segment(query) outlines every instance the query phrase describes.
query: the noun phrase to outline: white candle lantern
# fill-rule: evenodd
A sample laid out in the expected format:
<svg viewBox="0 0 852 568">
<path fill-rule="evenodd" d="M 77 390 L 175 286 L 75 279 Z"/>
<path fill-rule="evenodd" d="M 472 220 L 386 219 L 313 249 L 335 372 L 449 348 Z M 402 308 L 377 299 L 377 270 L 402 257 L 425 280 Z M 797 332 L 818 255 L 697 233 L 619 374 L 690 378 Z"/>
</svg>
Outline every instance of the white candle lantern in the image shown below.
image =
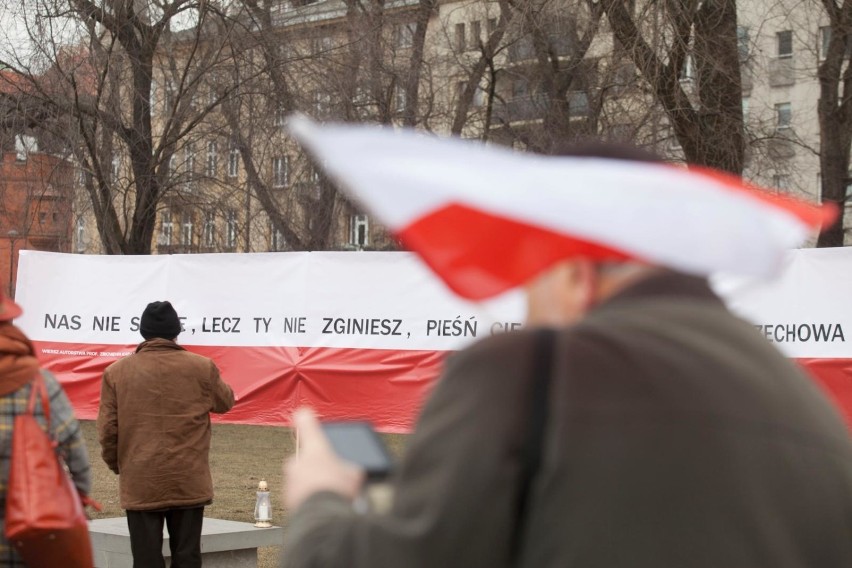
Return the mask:
<svg viewBox="0 0 852 568">
<path fill-rule="evenodd" d="M 254 516 L 256 522 L 254 526 L 262 528 L 267 528 L 272 526 L 272 515 L 270 494 L 266 480 L 261 480 L 258 486 Z"/>
</svg>

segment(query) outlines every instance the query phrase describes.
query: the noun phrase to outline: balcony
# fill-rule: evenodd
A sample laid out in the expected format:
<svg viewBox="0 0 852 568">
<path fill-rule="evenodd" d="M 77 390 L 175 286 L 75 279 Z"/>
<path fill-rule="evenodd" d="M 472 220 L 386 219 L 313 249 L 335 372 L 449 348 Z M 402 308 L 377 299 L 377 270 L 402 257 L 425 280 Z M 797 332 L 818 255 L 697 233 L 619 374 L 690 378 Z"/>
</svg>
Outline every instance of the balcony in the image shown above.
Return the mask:
<svg viewBox="0 0 852 568">
<path fill-rule="evenodd" d="M 788 160 L 795 157 L 795 144 L 790 140 L 783 137 L 778 137 L 776 138 L 771 138 L 766 141 L 767 145 L 767 154 L 774 160 Z M 790 131 L 788 129 L 779 131 L 779 135 L 783 136 L 785 134 Z"/>
<path fill-rule="evenodd" d="M 769 83 L 771 87 L 780 87 L 795 85 L 795 78 L 794 67 L 792 58 L 776 58 L 769 61 Z"/>
<path fill-rule="evenodd" d="M 503 105 L 495 107 L 495 116 L 504 123 L 509 123 L 542 120 L 550 105 L 550 100 L 547 95 L 539 94 L 512 98 Z M 569 116 L 573 119 L 588 117 L 589 109 L 587 94 L 583 92 L 573 92 L 568 94 L 567 105 Z"/>
<path fill-rule="evenodd" d="M 536 59 L 537 55 L 536 50 L 531 37 L 524 36 L 509 46 L 508 53 L 508 61 L 514 63 Z M 574 47 L 570 37 L 565 34 L 550 34 L 547 36 L 548 48 L 558 56 L 565 56 L 570 55 L 573 51 Z"/>
<path fill-rule="evenodd" d="M 319 201 L 321 197 L 321 189 L 319 181 L 299 181 L 293 185 L 297 198 L 306 203 L 314 203 Z"/>
</svg>

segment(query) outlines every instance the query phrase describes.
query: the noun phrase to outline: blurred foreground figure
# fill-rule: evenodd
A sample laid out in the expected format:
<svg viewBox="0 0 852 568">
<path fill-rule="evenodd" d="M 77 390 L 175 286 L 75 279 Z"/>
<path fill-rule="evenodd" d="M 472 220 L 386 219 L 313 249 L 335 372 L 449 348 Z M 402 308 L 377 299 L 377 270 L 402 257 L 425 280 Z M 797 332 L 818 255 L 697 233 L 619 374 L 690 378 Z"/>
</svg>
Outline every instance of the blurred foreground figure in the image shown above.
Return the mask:
<svg viewBox="0 0 852 568">
<path fill-rule="evenodd" d="M 175 342 L 182 328 L 179 318 L 171 303 L 158 301 L 147 304 L 140 321 L 140 332 L 145 340 L 137 346 L 135 353 L 112 364 L 104 371 L 97 425 L 103 458 L 108 467 L 119 476 L 120 504 L 126 510 L 134 568 L 166 568 L 162 552 L 164 523 L 168 529 L 172 568 L 201 568 L 201 542 L 204 507 L 212 503 L 213 485 L 209 465 L 211 430 L 209 413 L 225 413 L 234 406 L 234 392 L 220 377 L 219 370 L 212 360 L 187 351 Z"/>
<path fill-rule="evenodd" d="M 0 291 L 0 567 L 7 568 L 25 566 L 11 544 L 6 540 L 5 531 L 6 494 L 10 463 L 14 416 L 26 413 L 31 389 L 31 381 L 41 371 L 46 386 L 50 409 L 49 435 L 58 443 L 58 450 L 62 455 L 77 489 L 81 494 L 88 495 L 91 490 L 91 470 L 85 445 L 78 422 L 65 392 L 51 373 L 39 369 L 39 364 L 30 341 L 21 330 L 12 324 L 12 320 L 21 314 L 21 308 Z M 38 402 L 35 407 L 35 415 L 44 421 L 44 411 Z"/>
<path fill-rule="evenodd" d="M 359 515 L 351 508 L 362 478 L 332 454 L 312 413 L 303 410 L 296 415 L 303 451 L 285 465 L 285 493 L 291 513 L 284 549 L 285 567 L 352 568 L 654 567 L 847 568 L 852 565 L 852 443 L 836 410 L 812 381 L 745 322 L 732 316 L 701 275 L 688 275 L 658 261 L 668 250 L 637 263 L 626 250 L 597 250 L 587 241 L 574 252 L 557 255 L 524 281 L 529 308 L 525 331 L 487 338 L 448 359 L 445 371 L 425 407 L 394 480 L 395 498 L 389 513 Z M 459 282 L 432 252 L 429 235 L 410 238 L 407 242 L 457 291 Z M 534 236 L 541 246 L 504 250 L 495 265 L 517 264 L 548 245 L 548 237 Z M 349 179 L 320 141 L 302 139 L 344 184 Z M 727 226 L 702 236 L 699 222 L 696 235 L 672 233 L 669 241 L 726 238 Z M 648 227 L 665 222 L 646 209 Z M 613 170 L 628 162 L 608 159 Z M 362 180 L 352 175 L 355 195 Z M 603 151 L 607 158 L 620 157 L 616 151 Z"/>
</svg>

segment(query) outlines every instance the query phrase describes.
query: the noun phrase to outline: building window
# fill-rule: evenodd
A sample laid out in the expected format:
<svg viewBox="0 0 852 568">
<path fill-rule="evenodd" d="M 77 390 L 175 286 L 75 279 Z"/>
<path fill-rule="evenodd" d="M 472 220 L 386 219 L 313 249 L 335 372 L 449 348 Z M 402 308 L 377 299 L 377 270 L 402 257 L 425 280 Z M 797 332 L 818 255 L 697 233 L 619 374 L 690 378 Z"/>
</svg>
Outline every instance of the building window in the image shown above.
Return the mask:
<svg viewBox="0 0 852 568">
<path fill-rule="evenodd" d="M 329 93 L 323 92 L 316 92 L 314 95 L 314 104 L 315 110 L 317 117 L 322 117 L 326 116 L 329 111 L 331 107 L 331 98 Z"/>
<path fill-rule="evenodd" d="M 233 250 L 236 246 L 237 228 L 237 216 L 235 210 L 228 210 L 226 218 L 226 247 Z"/>
<path fill-rule="evenodd" d="M 737 42 L 740 62 L 747 60 L 750 53 L 750 37 L 749 28 L 745 26 L 737 26 Z"/>
<path fill-rule="evenodd" d="M 517 79 L 512 82 L 512 95 L 513 99 L 522 99 L 528 97 L 530 94 L 530 90 L 529 83 L 528 79 L 522 77 Z"/>
<path fill-rule="evenodd" d="M 38 221 L 39 225 L 43 225 L 46 223 L 47 219 L 47 212 L 43 211 L 39 211 L 38 214 Z"/>
<path fill-rule="evenodd" d="M 397 48 L 409 48 L 413 46 L 416 27 L 416 24 L 412 23 L 403 23 L 397 25 L 395 28 L 395 44 Z"/>
<path fill-rule="evenodd" d="M 395 107 L 397 112 L 404 112 L 407 108 L 407 94 L 405 88 L 402 86 L 397 85 L 395 92 Z"/>
<path fill-rule="evenodd" d="M 184 212 L 182 216 L 181 231 L 181 244 L 187 246 L 192 246 L 193 230 L 192 215 L 188 212 Z"/>
<path fill-rule="evenodd" d="M 327 35 L 315 38 L 314 38 L 312 42 L 312 52 L 315 54 L 322 54 L 331 51 L 334 47 L 334 39 L 331 35 Z"/>
<path fill-rule="evenodd" d="M 114 156 L 111 161 L 111 179 L 114 181 L 118 179 L 120 172 L 120 161 L 118 156 Z"/>
<path fill-rule="evenodd" d="M 468 50 L 478 50 L 481 42 L 481 22 L 477 20 L 470 23 L 470 36 L 468 46 Z"/>
<path fill-rule="evenodd" d="M 239 150 L 236 145 L 232 145 L 229 152 L 228 161 L 228 177 L 234 178 L 238 176 L 239 168 L 239 161 L 240 157 Z"/>
<path fill-rule="evenodd" d="M 455 33 L 454 44 L 457 51 L 463 51 L 466 47 L 466 30 L 465 23 L 456 23 L 455 26 Z"/>
<path fill-rule="evenodd" d="M 287 113 L 283 106 L 279 105 L 275 110 L 274 117 L 274 126 L 281 128 L 285 127 L 286 123 L 286 117 Z"/>
<path fill-rule="evenodd" d="M 191 179 L 195 169 L 195 154 L 194 150 L 193 143 L 189 142 L 185 146 L 184 151 L 185 161 L 184 163 L 186 172 Z"/>
<path fill-rule="evenodd" d="M 776 32 L 777 44 L 777 56 L 779 59 L 784 58 L 792 58 L 793 54 L 793 32 L 790 30 Z"/>
<path fill-rule="evenodd" d="M 171 114 L 174 110 L 176 101 L 175 88 L 174 84 L 171 80 L 167 80 L 165 84 L 165 96 L 164 98 L 165 114 Z"/>
<path fill-rule="evenodd" d="M 355 94 L 353 100 L 353 104 L 356 106 L 364 106 L 370 104 L 370 94 L 368 90 L 363 86 L 360 85 L 356 87 Z"/>
<path fill-rule="evenodd" d="M 790 180 L 789 175 L 783 174 L 777 174 L 773 176 L 772 184 L 775 189 L 782 191 L 788 191 L 790 188 Z"/>
<path fill-rule="evenodd" d="M 742 97 L 742 108 L 743 122 L 747 124 L 750 110 L 750 97 Z"/>
<path fill-rule="evenodd" d="M 216 175 L 218 160 L 218 145 L 216 141 L 210 141 L 207 145 L 206 175 L 209 177 L 215 177 Z"/>
<path fill-rule="evenodd" d="M 477 86 L 472 103 L 474 107 L 480 108 L 486 105 L 487 98 L 487 91 L 481 86 Z"/>
<path fill-rule="evenodd" d="M 275 228 L 274 224 L 270 222 L 270 251 L 275 252 L 285 250 L 286 246 L 286 241 L 281 231 Z"/>
<path fill-rule="evenodd" d="M 819 28 L 819 59 L 823 60 L 827 57 L 829 46 L 831 39 L 831 26 L 823 26 Z"/>
<path fill-rule="evenodd" d="M 490 37 L 496 30 L 498 21 L 497 18 L 489 18 L 487 21 L 487 32 L 489 36 Z"/>
<path fill-rule="evenodd" d="M 776 131 L 780 132 L 785 131 L 790 129 L 792 125 L 792 116 L 791 103 L 787 102 L 783 103 L 775 104 L 776 120 Z"/>
<path fill-rule="evenodd" d="M 166 209 L 162 212 L 161 221 L 161 232 L 159 241 L 161 245 L 168 246 L 172 244 L 173 229 L 172 214 L 170 209 Z"/>
<path fill-rule="evenodd" d="M 819 28 L 819 56 L 820 60 L 824 60 L 827 56 L 832 34 L 832 28 L 829 26 L 824 26 Z M 844 53 L 844 58 L 849 59 L 852 55 L 852 41 L 847 37 Z"/>
<path fill-rule="evenodd" d="M 584 91 L 574 91 L 568 93 L 569 112 L 571 116 L 584 116 L 589 114 L 589 103 L 588 94 Z"/>
<path fill-rule="evenodd" d="M 85 246 L 85 223 L 83 218 L 78 218 L 76 222 L 75 236 L 76 244 L 76 248 L 77 252 L 84 252 L 86 247 Z"/>
<path fill-rule="evenodd" d="M 208 248 L 213 248 L 215 244 L 215 232 L 216 227 L 215 220 L 215 212 L 209 211 L 205 214 L 205 218 L 203 232 L 203 238 L 204 246 Z"/>
<path fill-rule="evenodd" d="M 461 101 L 468 81 L 457 81 L 455 85 L 455 100 L 458 105 Z"/>
<path fill-rule="evenodd" d="M 355 247 L 363 248 L 369 245 L 369 220 L 367 215 L 361 214 L 357 214 L 351 216 L 350 225 L 351 229 L 350 234 L 350 244 Z"/>
<path fill-rule="evenodd" d="M 278 188 L 282 188 L 288 186 L 288 160 L 287 156 L 277 156 L 273 158 L 272 168 L 273 178 L 273 187 Z"/>
<path fill-rule="evenodd" d="M 694 60 L 692 54 L 687 54 L 686 58 L 685 58 L 681 72 L 680 81 L 692 81 L 695 75 Z"/>
<path fill-rule="evenodd" d="M 15 144 L 16 160 L 20 162 L 27 161 L 29 154 L 34 153 L 38 151 L 38 145 L 35 137 L 26 135 L 17 135 L 15 138 Z"/>
</svg>

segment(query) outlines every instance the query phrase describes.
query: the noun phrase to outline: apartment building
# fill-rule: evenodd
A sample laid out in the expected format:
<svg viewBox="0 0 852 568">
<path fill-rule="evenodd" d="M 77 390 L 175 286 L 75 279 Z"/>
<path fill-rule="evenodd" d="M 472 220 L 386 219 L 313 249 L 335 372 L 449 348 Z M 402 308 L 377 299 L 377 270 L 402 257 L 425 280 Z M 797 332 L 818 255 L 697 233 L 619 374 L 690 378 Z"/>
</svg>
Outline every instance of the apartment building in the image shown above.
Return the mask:
<svg viewBox="0 0 852 568">
<path fill-rule="evenodd" d="M 210 109 L 194 130 L 175 144 L 169 163 L 169 189 L 158 213 L 155 250 L 159 253 L 214 252 L 252 252 L 325 249 L 338 250 L 393 250 L 397 242 L 362 212 L 341 197 L 285 133 L 285 118 L 292 112 L 302 112 L 320 120 L 373 120 L 386 123 L 395 121 L 405 109 L 405 94 L 400 77 L 413 42 L 415 1 L 405 0 L 384 4 L 379 31 L 372 28 L 373 15 L 356 23 L 343 2 L 280 3 L 269 13 L 270 21 L 258 22 L 248 13 L 233 14 L 245 25 L 234 29 L 227 55 L 192 90 L 176 95 L 179 77 L 170 74 L 168 65 L 160 66 L 152 96 L 155 126 L 178 113 Z M 187 40 L 167 56 L 181 58 L 181 50 L 193 49 L 193 35 L 187 34 Z M 351 70 L 351 59 L 361 60 L 362 75 Z M 381 65 L 367 65 L 364 60 L 376 61 L 376 52 L 382 57 Z M 363 39 L 373 33 L 378 48 Z"/>
<path fill-rule="evenodd" d="M 572 0 L 543 5 L 539 11 L 506 10 L 506 5 L 482 0 L 422 2 L 415 0 L 395 0 L 360 10 L 345 0 L 281 0 L 264 20 L 246 12 L 231 14 L 243 27 L 231 29 L 232 39 L 221 60 L 199 73 L 192 89 L 178 87 L 185 77 L 172 76 L 168 62 L 181 61 L 182 51 L 194 48 L 189 40 L 164 54 L 156 75 L 152 98 L 155 127 L 180 109 L 187 113 L 205 111 L 195 127 L 169 149 L 167 190 L 158 210 L 153 250 L 158 253 L 392 249 L 398 244 L 353 204 L 340 197 L 285 134 L 286 115 L 297 110 L 322 121 L 355 121 L 414 127 L 443 135 L 452 134 L 534 151 L 550 151 L 566 140 L 598 137 L 647 145 L 675 162 L 684 159 L 664 113 L 609 29 L 605 15 L 591 13 L 585 3 Z M 812 198 L 819 196 L 819 139 L 816 70 L 828 41 L 827 19 L 815 3 L 786 0 L 755 0 L 739 3 L 738 23 L 747 145 L 745 176 L 757 183 Z M 91 224 L 77 221 L 74 250 L 97 252 Z M 118 155 L 112 165 L 115 179 L 130 178 L 126 162 Z M 688 57 L 679 78 L 687 91 L 694 78 L 692 61 Z"/>
<path fill-rule="evenodd" d="M 825 54 L 830 36 L 827 15 L 813 3 L 784 0 L 757 0 L 740 3 L 739 24 L 744 57 L 743 76 L 743 110 L 749 144 L 749 157 L 744 176 L 780 190 L 817 200 L 820 193 L 819 155 L 820 141 L 817 106 L 820 97 L 817 69 Z"/>
</svg>

